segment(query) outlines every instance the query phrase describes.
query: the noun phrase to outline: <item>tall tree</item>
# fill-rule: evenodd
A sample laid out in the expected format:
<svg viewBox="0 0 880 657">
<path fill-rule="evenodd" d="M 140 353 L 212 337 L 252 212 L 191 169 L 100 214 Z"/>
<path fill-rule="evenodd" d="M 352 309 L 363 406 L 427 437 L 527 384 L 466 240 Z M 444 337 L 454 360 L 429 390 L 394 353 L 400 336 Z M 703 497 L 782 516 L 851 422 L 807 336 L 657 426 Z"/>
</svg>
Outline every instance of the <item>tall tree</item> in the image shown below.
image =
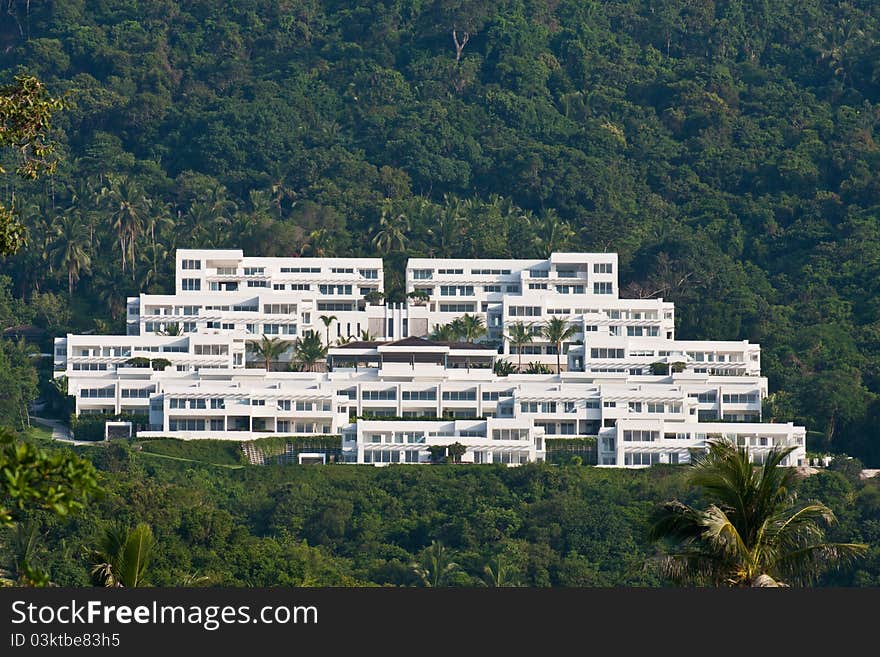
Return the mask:
<svg viewBox="0 0 880 657">
<path fill-rule="evenodd" d="M 62 216 L 55 227 L 55 237 L 50 248 L 51 259 L 55 267 L 67 273 L 69 295 L 73 294 L 74 286 L 79 280 L 82 274 L 89 274 L 91 266 L 91 258 L 88 252 L 89 245 L 87 228 L 77 214 L 71 212 Z"/>
<path fill-rule="evenodd" d="M 727 586 L 769 586 L 812 583 L 826 569 L 845 565 L 868 550 L 865 544 L 825 542 L 823 526 L 835 522 L 834 512 L 820 502 L 800 503 L 797 498 L 795 469 L 780 464 L 795 448 L 770 450 L 759 468 L 751 464 L 748 447 L 738 447 L 727 441 L 711 443 L 706 454 L 694 459 L 688 481 L 691 486 L 701 490 L 709 503 L 705 509 L 697 509 L 676 500 L 665 503 L 655 514 L 649 537 L 666 548 L 666 556 L 660 561 L 664 573 L 676 580 L 702 585 Z"/>
<path fill-rule="evenodd" d="M 429 547 L 425 548 L 422 552 L 420 561 L 412 565 L 413 570 L 423 586 L 432 588 L 447 586 L 451 576 L 460 569 L 459 565 L 453 561 L 450 551 L 441 542 L 434 540 Z"/>
<path fill-rule="evenodd" d="M 508 342 L 510 346 L 516 347 L 518 356 L 518 365 L 517 370 L 522 372 L 522 348 L 533 341 L 532 323 L 525 324 L 521 320 L 510 325 L 508 332 L 505 338 Z"/>
<path fill-rule="evenodd" d="M 133 264 L 135 257 L 135 243 L 144 230 L 151 206 L 151 202 L 140 187 L 138 183 L 125 176 L 117 177 L 108 178 L 109 184 L 101 190 L 100 196 L 102 205 L 107 211 L 120 248 L 122 271 L 125 272 L 127 261 Z"/>
<path fill-rule="evenodd" d="M 294 349 L 294 360 L 299 368 L 303 371 L 316 371 L 318 365 L 326 356 L 328 347 L 322 344 L 319 336 L 316 332 L 312 332 L 297 340 Z"/>
<path fill-rule="evenodd" d="M 325 327 L 326 337 L 326 345 L 329 349 L 330 343 L 330 339 L 329 334 L 332 323 L 338 319 L 335 315 L 321 315 L 319 318 Z"/>
<path fill-rule="evenodd" d="M 270 338 L 264 334 L 259 341 L 248 342 L 248 350 L 260 358 L 264 360 L 266 372 L 270 371 L 272 362 L 277 361 L 280 357 L 290 346 L 290 342 L 281 339 L 276 337 Z"/>
<path fill-rule="evenodd" d="M 557 374 L 561 373 L 561 356 L 563 343 L 573 337 L 577 331 L 576 327 L 570 324 L 566 319 L 558 317 L 551 317 L 542 329 L 542 336 L 548 341 L 555 345 L 556 349 L 557 367 Z"/>
</svg>

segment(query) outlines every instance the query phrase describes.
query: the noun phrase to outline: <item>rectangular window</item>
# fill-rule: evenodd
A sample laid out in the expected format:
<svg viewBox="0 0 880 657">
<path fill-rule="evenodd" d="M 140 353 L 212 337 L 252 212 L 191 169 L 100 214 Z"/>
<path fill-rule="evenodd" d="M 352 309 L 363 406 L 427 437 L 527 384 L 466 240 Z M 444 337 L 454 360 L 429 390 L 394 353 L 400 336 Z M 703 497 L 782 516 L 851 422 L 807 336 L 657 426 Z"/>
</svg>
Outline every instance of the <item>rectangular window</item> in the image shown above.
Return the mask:
<svg viewBox="0 0 880 657">
<path fill-rule="evenodd" d="M 659 440 L 659 431 L 649 430 L 624 430 L 623 435 L 623 440 L 626 442 L 653 442 Z"/>
<path fill-rule="evenodd" d="M 613 263 L 594 263 L 593 269 L 594 273 L 605 274 L 609 274 L 613 273 Z"/>
<path fill-rule="evenodd" d="M 359 272 L 360 276 L 366 279 L 378 279 L 378 269 L 360 269 Z"/>
<path fill-rule="evenodd" d="M 201 279 L 184 278 L 181 282 L 182 286 L 182 290 L 187 291 L 200 291 Z"/>
<path fill-rule="evenodd" d="M 185 259 L 182 262 L 182 269 L 189 270 L 201 270 L 201 260 Z"/>
<path fill-rule="evenodd" d="M 439 269 L 437 274 L 444 275 L 463 275 L 463 269 L 456 269 Z"/>
<path fill-rule="evenodd" d="M 591 358 L 598 359 L 620 359 L 624 358 L 624 349 L 606 348 L 591 348 Z"/>
<path fill-rule="evenodd" d="M 264 267 L 244 267 L 244 276 L 262 275 L 266 272 Z"/>
<path fill-rule="evenodd" d="M 466 303 L 462 304 L 439 304 L 439 312 L 454 313 L 471 313 L 475 312 L 475 305 L 471 303 Z"/>
<path fill-rule="evenodd" d="M 210 403 L 210 408 L 217 410 L 221 409 L 225 409 L 225 398 L 211 398 Z"/>
<path fill-rule="evenodd" d="M 268 280 L 247 280 L 247 287 L 252 288 L 268 288 L 270 284 Z"/>
<path fill-rule="evenodd" d="M 594 282 L 594 294 L 613 294 L 613 284 L 610 282 Z"/>
<path fill-rule="evenodd" d="M 420 269 L 416 270 L 413 270 L 413 279 L 418 280 L 425 280 L 433 278 L 433 270 L 429 269 Z"/>
<path fill-rule="evenodd" d="M 476 401 L 476 389 L 468 389 L 470 390 L 456 391 L 444 391 L 442 394 L 442 400 L 459 401 Z"/>
<path fill-rule="evenodd" d="M 437 399 L 436 389 L 428 389 L 430 390 L 414 391 L 402 391 L 402 398 L 404 401 L 411 400 L 417 400 L 432 401 Z"/>
</svg>

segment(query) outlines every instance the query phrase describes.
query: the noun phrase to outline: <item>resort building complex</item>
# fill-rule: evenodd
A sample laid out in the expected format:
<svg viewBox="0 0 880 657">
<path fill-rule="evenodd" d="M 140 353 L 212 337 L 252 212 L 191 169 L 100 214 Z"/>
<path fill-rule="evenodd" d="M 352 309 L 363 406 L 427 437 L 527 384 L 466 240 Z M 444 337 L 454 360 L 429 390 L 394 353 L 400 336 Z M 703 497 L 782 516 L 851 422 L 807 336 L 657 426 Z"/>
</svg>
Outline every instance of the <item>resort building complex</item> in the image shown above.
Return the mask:
<svg viewBox="0 0 880 657">
<path fill-rule="evenodd" d="M 773 447 L 795 447 L 784 464 L 799 465 L 805 461 L 805 428 L 762 422 L 762 401 L 769 391 L 760 371 L 760 346 L 743 341 L 697 341 L 676 339 L 673 304 L 659 299 L 620 299 L 616 254 L 555 253 L 545 260 L 409 259 L 406 270 L 406 303 L 385 303 L 382 259 L 369 258 L 248 258 L 239 250 L 177 250 L 174 295 L 142 295 L 128 299 L 126 336 L 71 335 L 55 339 L 55 377 L 65 377 L 78 414 L 134 415 L 145 418 L 137 436 L 247 440 L 268 436 L 339 435 L 345 463 L 429 463 L 435 450 L 455 444 L 461 462 L 518 464 L 546 459 L 549 442 L 588 438 L 595 441 L 595 460 L 599 466 L 639 467 L 659 463 L 685 463 L 712 440 L 725 438 L 747 446 L 756 463 Z M 441 327 L 465 316 L 481 329 L 473 342 L 437 339 Z M 320 341 L 322 357 L 316 362 L 297 362 L 295 346 L 303 340 Z M 553 318 L 564 320 L 569 334 L 559 345 L 546 339 L 543 328 Z M 265 338 L 285 342 L 286 350 L 271 359 L 253 352 Z"/>
</svg>

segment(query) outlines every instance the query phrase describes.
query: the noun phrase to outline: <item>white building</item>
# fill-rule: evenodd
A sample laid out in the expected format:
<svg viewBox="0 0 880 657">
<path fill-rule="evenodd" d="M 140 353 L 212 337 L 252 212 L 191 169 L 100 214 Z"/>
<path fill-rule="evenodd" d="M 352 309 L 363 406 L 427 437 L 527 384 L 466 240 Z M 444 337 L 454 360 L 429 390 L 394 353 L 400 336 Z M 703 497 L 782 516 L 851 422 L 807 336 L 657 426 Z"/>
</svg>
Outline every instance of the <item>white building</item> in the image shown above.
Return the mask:
<svg viewBox="0 0 880 657">
<path fill-rule="evenodd" d="M 402 304 L 367 303 L 367 294 L 384 291 L 381 259 L 251 258 L 239 251 L 179 250 L 175 295 L 144 295 L 129 299 L 127 336 L 70 335 L 55 340 L 55 376 L 65 376 L 78 413 L 149 415 L 148 425 L 138 435 L 246 440 L 269 435 L 299 436 L 341 435 L 344 460 L 360 463 L 413 463 L 430 461 L 430 447 L 461 443 L 464 462 L 518 464 L 547 458 L 547 440 L 594 437 L 599 465 L 636 467 L 659 463 L 683 463 L 710 441 L 723 436 L 749 446 L 758 461 L 774 445 L 794 446 L 789 464 L 800 464 L 805 458 L 804 428 L 761 423 L 761 402 L 767 394 L 767 380 L 760 376 L 760 347 L 746 342 L 677 340 L 674 334 L 674 305 L 659 299 L 622 299 L 617 296 L 617 260 L 615 254 L 553 254 L 548 260 L 410 260 L 407 266 L 407 291 L 424 291 L 429 298 Z M 265 335 L 293 341 L 311 330 L 328 338 L 321 315 L 336 317 L 329 326 L 328 372 L 267 371 L 248 355 L 247 344 Z M 555 346 L 540 338 L 540 327 L 551 317 L 565 317 L 577 331 L 563 347 L 564 370 L 557 374 L 494 374 L 495 360 L 517 361 L 520 356 L 503 338 L 512 323 L 522 321 L 533 326 L 534 342 L 523 347 L 522 361 L 556 366 Z M 466 313 L 482 316 L 490 329 L 483 344 L 433 342 L 419 336 Z"/>
</svg>

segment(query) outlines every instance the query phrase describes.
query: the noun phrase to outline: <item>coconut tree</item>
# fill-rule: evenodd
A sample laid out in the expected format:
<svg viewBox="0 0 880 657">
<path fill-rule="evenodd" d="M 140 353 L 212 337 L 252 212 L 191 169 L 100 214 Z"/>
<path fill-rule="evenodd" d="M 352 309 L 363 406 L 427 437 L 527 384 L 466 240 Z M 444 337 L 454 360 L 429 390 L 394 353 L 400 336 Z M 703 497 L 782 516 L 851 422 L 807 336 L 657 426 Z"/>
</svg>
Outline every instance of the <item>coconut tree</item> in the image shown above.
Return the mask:
<svg viewBox="0 0 880 657">
<path fill-rule="evenodd" d="M 493 561 L 484 566 L 484 575 L 483 582 L 488 587 L 513 587 L 518 586 L 516 574 L 500 553 Z"/>
<path fill-rule="evenodd" d="M 451 322 L 443 325 L 435 324 L 429 337 L 432 340 L 440 342 L 455 342 L 458 338 L 456 331 Z"/>
<path fill-rule="evenodd" d="M 330 338 L 329 336 L 330 328 L 333 322 L 339 319 L 334 315 L 326 316 L 328 315 L 321 315 L 319 318 L 325 327 L 326 335 L 326 345 L 329 349 L 330 343 Z"/>
<path fill-rule="evenodd" d="M 321 343 L 319 335 L 315 332 L 312 332 L 297 340 L 294 347 L 294 360 L 301 371 L 317 371 L 317 364 L 325 358 L 327 353 L 327 347 Z"/>
<path fill-rule="evenodd" d="M 289 342 L 276 337 L 270 338 L 264 335 L 259 341 L 249 342 L 248 347 L 249 351 L 265 361 L 265 370 L 269 372 L 272 361 L 277 361 L 280 356 L 286 351 L 290 344 Z"/>
<path fill-rule="evenodd" d="M 561 372 L 561 359 L 562 345 L 564 341 L 569 340 L 575 335 L 577 331 L 576 327 L 570 324 L 566 319 L 557 317 L 552 317 L 542 329 L 541 336 L 556 346 L 557 370 L 557 374 Z"/>
<path fill-rule="evenodd" d="M 88 252 L 89 244 L 87 231 L 79 216 L 73 213 L 69 213 L 62 216 L 54 228 L 55 237 L 50 248 L 50 255 L 53 266 L 67 273 L 69 295 L 72 295 L 76 282 L 80 280 L 81 275 L 91 273 L 91 259 Z"/>
<path fill-rule="evenodd" d="M 360 341 L 369 342 L 376 341 L 376 337 L 367 329 L 360 330 L 359 337 Z"/>
<path fill-rule="evenodd" d="M 450 331 L 453 336 L 453 341 L 460 341 L 464 339 L 465 331 L 464 321 L 461 316 L 449 323 Z"/>
<path fill-rule="evenodd" d="M 483 319 L 477 315 L 464 314 L 460 319 L 461 323 L 462 337 L 468 342 L 474 342 L 484 336 L 487 332 Z"/>
<path fill-rule="evenodd" d="M 107 587 L 130 587 L 147 586 L 147 571 L 155 541 L 150 526 L 142 522 L 132 529 L 115 523 L 104 532 L 99 549 L 87 553 L 91 564 L 90 573 L 95 585 Z"/>
<path fill-rule="evenodd" d="M 459 565 L 453 561 L 449 550 L 441 543 L 435 540 L 422 553 L 420 561 L 411 565 L 424 587 L 439 587 L 446 586 L 450 576 L 459 570 Z"/>
<path fill-rule="evenodd" d="M 533 341 L 532 323 L 525 324 L 521 320 L 510 325 L 507 335 L 504 336 L 510 345 L 517 348 L 518 358 L 518 371 L 522 371 L 522 348 Z"/>
<path fill-rule="evenodd" d="M 706 454 L 694 458 L 687 484 L 702 491 L 709 505 L 701 510 L 675 500 L 664 503 L 654 514 L 650 538 L 666 550 L 660 561 L 662 571 L 672 579 L 702 585 L 745 587 L 752 586 L 779 586 L 809 584 L 824 570 L 845 565 L 868 549 L 864 544 L 825 542 L 823 525 L 829 525 L 836 520 L 832 510 L 820 502 L 798 502 L 796 489 L 796 470 L 779 466 L 794 448 L 770 450 L 761 466 L 755 466 L 750 462 L 748 449 L 725 441 L 711 442 Z"/>
<path fill-rule="evenodd" d="M 123 176 L 108 178 L 110 184 L 101 190 L 100 197 L 101 206 L 108 211 L 112 229 L 116 234 L 119 243 L 122 261 L 122 271 L 125 272 L 127 260 L 133 264 L 135 253 L 135 243 L 137 239 L 143 232 L 146 220 L 151 207 L 151 202 L 136 183 Z"/>
<path fill-rule="evenodd" d="M 391 253 L 397 251 L 403 251 L 407 242 L 407 234 L 409 230 L 409 222 L 405 214 L 400 213 L 394 214 L 390 203 L 386 203 L 381 212 L 378 231 L 373 238 L 372 243 L 380 253 Z"/>
</svg>

